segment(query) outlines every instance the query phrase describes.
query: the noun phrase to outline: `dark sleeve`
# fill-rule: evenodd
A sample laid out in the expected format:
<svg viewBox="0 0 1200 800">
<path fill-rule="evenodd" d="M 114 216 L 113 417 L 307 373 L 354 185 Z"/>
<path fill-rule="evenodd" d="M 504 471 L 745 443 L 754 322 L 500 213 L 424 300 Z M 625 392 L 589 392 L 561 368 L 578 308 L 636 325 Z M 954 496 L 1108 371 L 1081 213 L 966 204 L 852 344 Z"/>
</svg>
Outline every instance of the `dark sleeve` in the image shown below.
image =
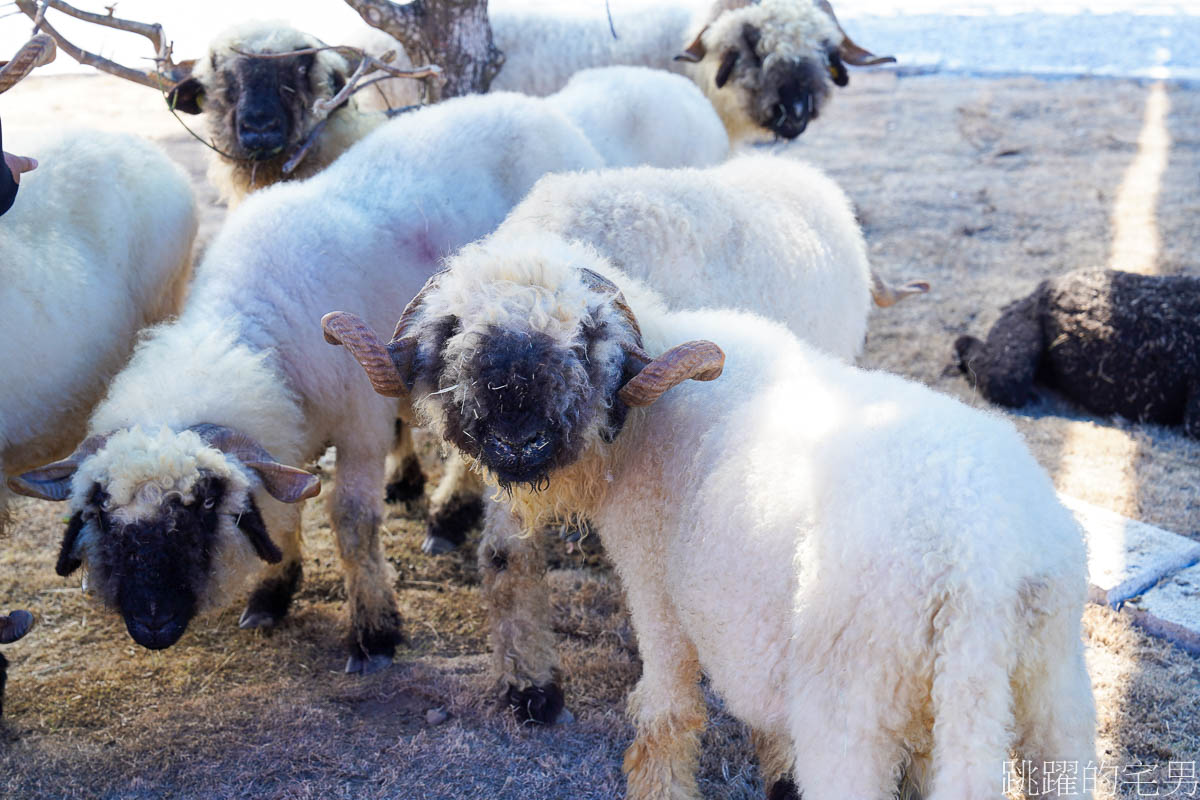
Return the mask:
<svg viewBox="0 0 1200 800">
<path fill-rule="evenodd" d="M 0 158 L 0 215 L 5 213 L 12 207 L 18 188 L 18 184 L 7 165 Z M 0 153 L 3 149 L 2 132 L 0 129 Z"/>
</svg>

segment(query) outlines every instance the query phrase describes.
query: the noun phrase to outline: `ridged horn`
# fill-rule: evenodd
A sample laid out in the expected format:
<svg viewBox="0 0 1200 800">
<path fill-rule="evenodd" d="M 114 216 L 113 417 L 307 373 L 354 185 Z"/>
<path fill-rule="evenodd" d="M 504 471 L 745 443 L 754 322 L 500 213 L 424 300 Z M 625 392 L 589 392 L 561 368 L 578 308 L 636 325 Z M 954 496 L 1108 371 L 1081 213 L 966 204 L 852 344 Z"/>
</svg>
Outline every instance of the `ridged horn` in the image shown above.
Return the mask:
<svg viewBox="0 0 1200 800">
<path fill-rule="evenodd" d="M 320 478 L 304 470 L 281 464 L 260 444 L 247 434 L 224 426 L 202 423 L 188 428 L 196 433 L 209 445 L 237 458 L 242 464 L 256 473 L 270 495 L 281 502 L 294 503 L 316 496 L 320 491 Z"/>
<path fill-rule="evenodd" d="M 715 343 L 704 340 L 696 340 L 676 346 L 644 366 L 635 377 L 628 381 L 619 392 L 620 399 L 628 406 L 647 406 L 659 399 L 665 392 L 686 380 L 712 381 L 722 374 L 725 353 Z"/>
<path fill-rule="evenodd" d="M 64 459 L 7 479 L 7 485 L 10 490 L 19 494 L 52 501 L 61 501 L 69 498 L 73 476 L 82 462 L 88 457 L 101 449 L 111 434 L 98 434 L 86 438 L 71 455 Z"/>
<path fill-rule="evenodd" d="M 911 281 L 899 287 L 892 287 L 877 273 L 872 269 L 871 274 L 871 293 L 873 301 L 877 307 L 889 307 L 908 296 L 927 293 L 930 289 L 930 284 L 926 281 Z"/>
<path fill-rule="evenodd" d="M 383 344 L 375 332 L 359 316 L 343 311 L 335 311 L 325 315 L 321 321 L 326 341 L 331 344 L 345 346 L 358 363 L 362 366 L 376 392 L 386 397 L 401 398 L 407 396 L 408 392 L 390 352 Z"/>
</svg>

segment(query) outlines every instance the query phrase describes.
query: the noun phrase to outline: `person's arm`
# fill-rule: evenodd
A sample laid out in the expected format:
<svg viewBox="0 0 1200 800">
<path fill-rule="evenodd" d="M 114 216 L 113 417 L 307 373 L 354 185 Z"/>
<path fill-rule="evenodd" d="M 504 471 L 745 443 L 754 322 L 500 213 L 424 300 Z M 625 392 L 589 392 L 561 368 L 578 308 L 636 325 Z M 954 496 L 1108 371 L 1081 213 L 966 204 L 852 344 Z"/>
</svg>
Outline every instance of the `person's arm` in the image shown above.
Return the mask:
<svg viewBox="0 0 1200 800">
<path fill-rule="evenodd" d="M 0 172 L 0 215 L 8 211 L 14 202 L 18 187 L 21 174 L 35 169 L 38 165 L 35 159 L 3 152 L 4 165 Z M 2 150 L 2 131 L 0 131 L 0 150 Z"/>
</svg>

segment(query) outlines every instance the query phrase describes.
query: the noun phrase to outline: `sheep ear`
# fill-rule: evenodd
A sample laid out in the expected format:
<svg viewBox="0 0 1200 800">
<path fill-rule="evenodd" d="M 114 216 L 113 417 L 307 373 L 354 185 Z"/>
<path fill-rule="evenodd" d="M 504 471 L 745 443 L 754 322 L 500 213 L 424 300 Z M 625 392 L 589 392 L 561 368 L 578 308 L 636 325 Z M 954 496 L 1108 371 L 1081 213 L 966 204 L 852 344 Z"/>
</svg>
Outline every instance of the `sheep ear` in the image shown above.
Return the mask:
<svg viewBox="0 0 1200 800">
<path fill-rule="evenodd" d="M 707 24 L 699 32 L 691 43 L 680 53 L 674 56 L 674 60 L 692 63 L 696 63 L 702 60 L 706 54 L 706 48 L 702 40 L 704 34 L 708 29 Z"/>
<path fill-rule="evenodd" d="M 196 78 L 188 77 L 175 85 L 167 94 L 167 102 L 170 109 L 193 115 L 202 113 L 202 108 L 205 92 L 203 84 Z"/>
<path fill-rule="evenodd" d="M 271 461 L 245 461 L 245 466 L 254 471 L 262 482 L 264 489 L 275 499 L 285 503 L 296 503 L 315 496 L 320 493 L 320 478 L 304 470 Z"/>
<path fill-rule="evenodd" d="M 56 574 L 64 577 L 68 576 L 81 566 L 82 562 L 77 555 L 77 541 L 84 524 L 81 511 L 77 511 L 72 516 L 69 521 L 60 546 L 60 550 L 55 568 Z"/>
<path fill-rule="evenodd" d="M 260 511 L 252 497 L 249 508 L 237 517 L 237 526 L 247 537 L 258 556 L 266 562 L 272 564 L 279 563 L 282 559 L 282 553 L 270 537 Z"/>
<path fill-rule="evenodd" d="M 710 341 L 696 340 L 676 346 L 641 367 L 637 374 L 620 389 L 618 396 L 627 406 L 647 406 L 658 400 L 665 392 L 686 380 L 711 381 L 720 376 L 723 370 L 724 354 L 720 347 Z M 647 362 L 648 358 L 642 353 L 630 353 L 630 360 Z"/>
<path fill-rule="evenodd" d="M 715 77 L 715 85 L 718 89 L 723 87 L 728 80 L 740 56 L 738 49 L 730 49 L 723 57 L 720 65 Z"/>
</svg>

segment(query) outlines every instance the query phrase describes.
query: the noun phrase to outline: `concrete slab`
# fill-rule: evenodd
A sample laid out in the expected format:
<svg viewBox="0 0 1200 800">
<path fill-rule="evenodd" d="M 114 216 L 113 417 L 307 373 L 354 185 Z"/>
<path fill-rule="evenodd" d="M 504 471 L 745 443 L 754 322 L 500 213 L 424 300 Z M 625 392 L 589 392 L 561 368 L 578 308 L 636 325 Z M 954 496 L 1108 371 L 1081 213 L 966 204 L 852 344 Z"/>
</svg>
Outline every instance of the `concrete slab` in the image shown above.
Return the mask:
<svg viewBox="0 0 1200 800">
<path fill-rule="evenodd" d="M 1059 498 L 1074 514 L 1084 530 L 1089 552 L 1089 601 L 1115 607 L 1152 587 L 1162 578 L 1200 561 L 1200 543 L 1151 525 L 1127 518 L 1077 499 L 1060 494 Z"/>
<path fill-rule="evenodd" d="M 1153 634 L 1165 638 L 1191 653 L 1200 654 L 1200 565 L 1196 565 L 1165 578 L 1152 588 L 1127 602 L 1124 607 L 1134 618 L 1136 623 Z"/>
</svg>

